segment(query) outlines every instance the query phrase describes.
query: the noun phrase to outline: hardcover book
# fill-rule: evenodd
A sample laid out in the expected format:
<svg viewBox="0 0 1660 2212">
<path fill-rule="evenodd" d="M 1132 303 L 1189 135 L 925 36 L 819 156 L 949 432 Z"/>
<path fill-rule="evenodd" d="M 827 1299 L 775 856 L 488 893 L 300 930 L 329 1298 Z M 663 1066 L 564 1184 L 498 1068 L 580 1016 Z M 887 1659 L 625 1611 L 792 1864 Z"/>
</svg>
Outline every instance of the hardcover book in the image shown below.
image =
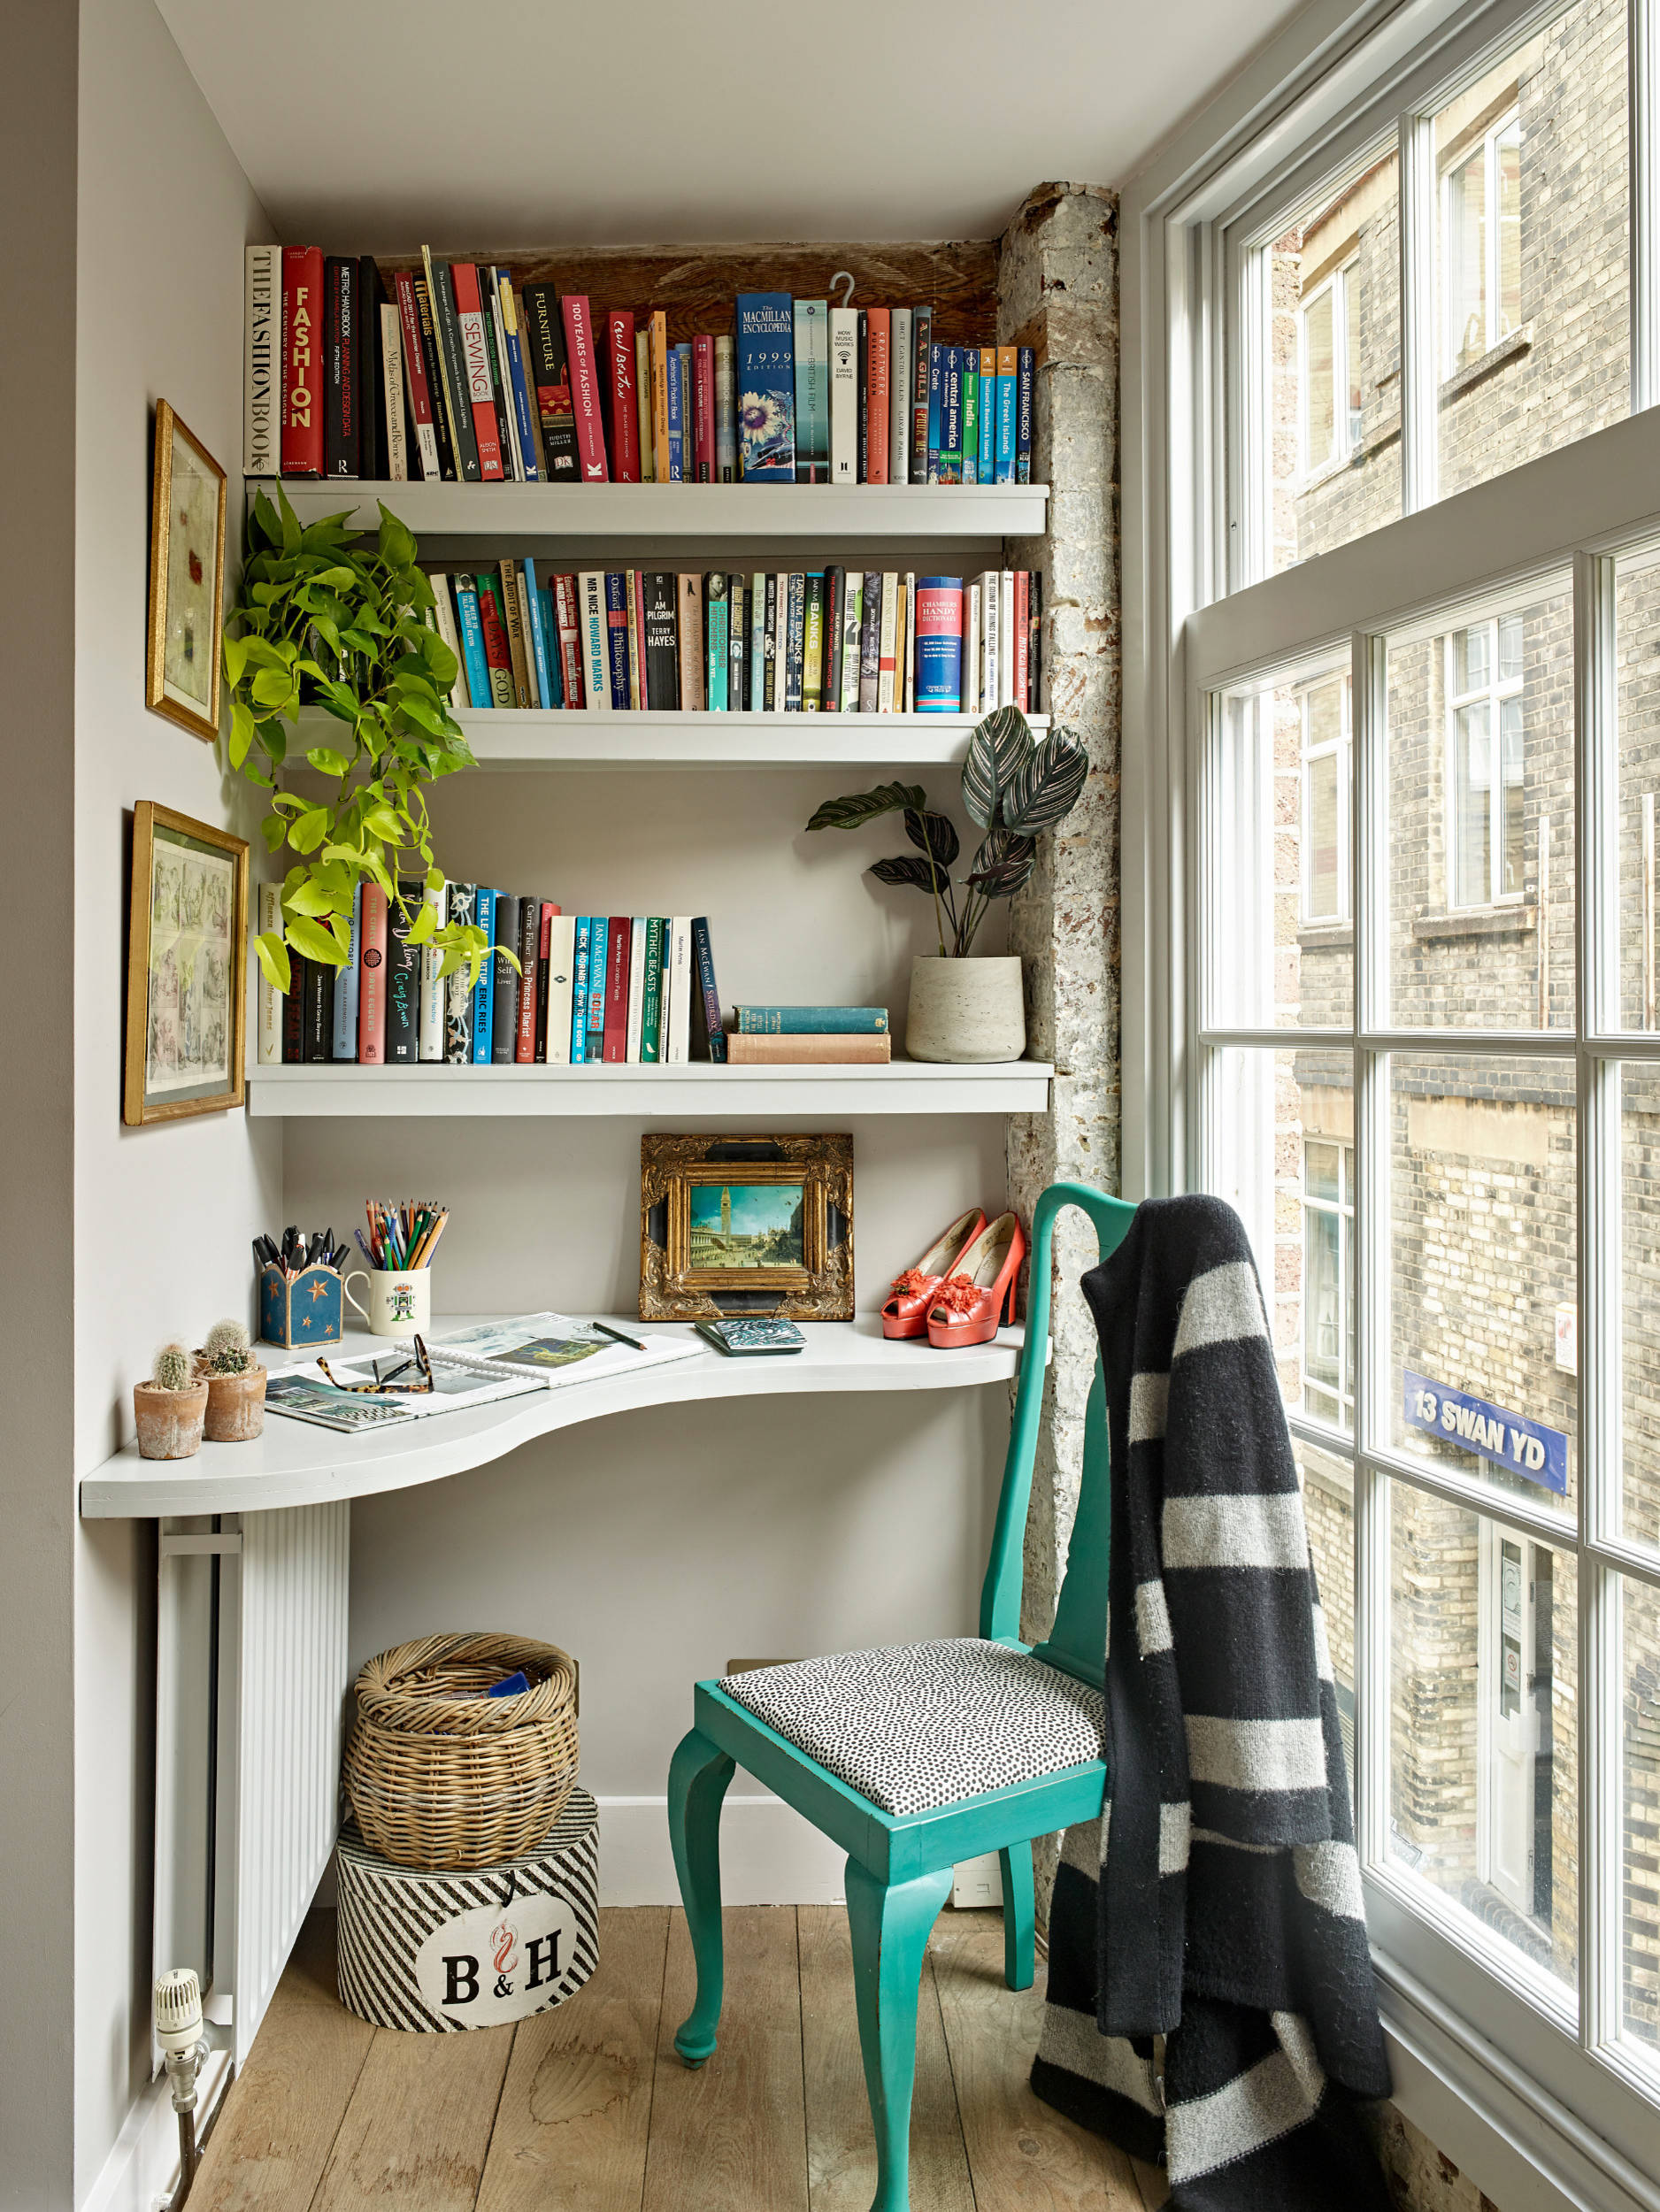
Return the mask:
<svg viewBox="0 0 1660 2212">
<path fill-rule="evenodd" d="M 703 603 L 703 579 L 697 572 L 680 572 L 677 580 L 679 655 L 679 690 L 680 709 L 690 711 L 703 710 L 705 705 L 702 611 Z"/>
<path fill-rule="evenodd" d="M 738 388 L 740 462 L 743 481 L 794 482 L 795 475 L 793 303 L 788 293 L 741 293 L 736 299 L 736 357 Z"/>
<path fill-rule="evenodd" d="M 891 1058 L 891 1039 L 888 1034 L 827 1033 L 759 1034 L 740 1033 L 728 1040 L 730 1062 L 735 1065 L 857 1064 L 888 1064 Z"/>
<path fill-rule="evenodd" d="M 697 998 L 699 1049 L 696 1056 L 723 1064 L 727 1059 L 727 1041 L 724 1033 L 708 923 L 705 918 L 693 918 L 690 926 L 692 960 L 695 965 Z"/>
<path fill-rule="evenodd" d="M 902 485 L 909 480 L 914 367 L 912 354 L 913 314 L 909 308 L 894 308 L 891 319 L 889 437 L 888 453 L 889 481 Z"/>
<path fill-rule="evenodd" d="M 570 372 L 580 476 L 584 482 L 609 481 L 599 394 L 599 378 L 589 302 L 586 296 L 567 295 L 560 301 Z"/>
<path fill-rule="evenodd" d="M 626 1061 L 627 997 L 631 960 L 632 922 L 630 918 L 611 918 L 607 926 L 606 975 L 603 1026 L 603 1058 L 605 1063 L 621 1064 Z"/>
<path fill-rule="evenodd" d="M 419 345 L 431 404 L 439 477 L 444 480 L 459 480 L 459 463 L 442 375 L 440 343 L 430 283 L 424 277 L 415 279 L 413 286 Z"/>
<path fill-rule="evenodd" d="M 911 416 L 910 481 L 920 484 L 927 483 L 933 349 L 932 340 L 933 308 L 920 305 L 913 310 L 911 359 Z"/>
<path fill-rule="evenodd" d="M 375 883 L 364 883 L 361 912 L 361 951 L 359 966 L 357 1059 L 361 1064 L 382 1064 L 385 1061 L 386 964 L 388 943 L 388 902 L 385 892 Z"/>
<path fill-rule="evenodd" d="M 388 909 L 386 997 L 386 1061 L 388 1065 L 413 1065 L 419 1057 L 419 1014 L 420 947 L 409 942 L 409 933 L 423 902 L 424 883 L 420 878 L 398 879 L 398 897 Z"/>
<path fill-rule="evenodd" d="M 802 711 L 818 712 L 822 705 L 826 580 L 824 572 L 808 572 L 803 581 Z"/>
<path fill-rule="evenodd" d="M 646 572 L 643 577 L 645 640 L 645 704 L 656 711 L 675 710 L 680 705 L 678 630 L 676 618 L 676 578 L 672 572 Z"/>
<path fill-rule="evenodd" d="M 282 248 L 275 245 L 248 245 L 245 250 L 244 289 L 244 419 L 242 473 L 246 476 L 275 477 L 281 473 L 282 365 Z"/>
<path fill-rule="evenodd" d="M 611 311 L 605 318 L 611 428 L 611 449 L 615 482 L 640 482 L 642 479 L 635 373 L 634 318 L 630 311 Z"/>
<path fill-rule="evenodd" d="M 840 1005 L 745 1004 L 734 1008 L 737 1031 L 742 1034 L 765 1035 L 826 1034 L 836 1033 L 880 1034 L 888 1033 L 888 1012 L 886 1007 Z"/>
<path fill-rule="evenodd" d="M 535 1057 L 538 1003 L 537 982 L 543 910 L 541 899 L 531 896 L 520 896 L 516 948 L 519 962 L 513 1056 L 517 1064 L 532 1064 Z"/>
<path fill-rule="evenodd" d="M 490 1065 L 492 1053 L 496 960 L 492 951 L 487 951 L 480 964 L 473 995 L 472 1042 L 473 1064 Z M 478 887 L 476 921 L 485 933 L 487 944 L 493 947 L 496 941 L 496 892 L 493 887 Z"/>
<path fill-rule="evenodd" d="M 857 316 L 854 310 L 835 308 L 829 313 L 830 457 L 831 482 L 849 486 L 857 482 L 859 394 L 858 386 Z"/>
<path fill-rule="evenodd" d="M 708 711 L 726 711 L 727 707 L 728 634 L 729 604 L 726 573 L 711 571 L 705 580 L 705 700 Z"/>
<path fill-rule="evenodd" d="M 1016 460 L 1015 480 L 1020 484 L 1030 483 L 1033 434 L 1033 407 L 1035 352 L 1029 346 L 1017 349 L 1016 396 Z"/>
<path fill-rule="evenodd" d="M 351 465 L 336 468 L 330 462 L 326 437 L 326 472 L 380 480 L 388 474 L 381 463 L 385 442 L 380 404 L 379 357 L 379 280 L 373 257 L 365 257 L 342 264 L 343 273 L 333 299 L 342 364 L 342 390 L 339 457 Z"/>
<path fill-rule="evenodd" d="M 550 481 L 577 481 L 580 472 L 574 416 L 562 315 L 556 288 L 548 282 L 525 287 L 526 337 L 529 356 L 528 365 Z"/>
<path fill-rule="evenodd" d="M 919 713 L 957 713 L 960 709 L 962 681 L 963 628 L 963 588 L 960 577 L 926 576 L 918 579 L 916 620 L 915 710 Z"/>
<path fill-rule="evenodd" d="M 737 480 L 735 378 L 734 342 L 730 335 L 718 334 L 715 338 L 716 480 L 726 483 Z"/>
<path fill-rule="evenodd" d="M 711 482 L 715 481 L 715 379 L 714 341 L 711 334 L 694 339 L 692 406 L 694 481 Z"/>
<path fill-rule="evenodd" d="M 302 1059 L 306 1062 L 327 1062 L 332 1056 L 334 1028 L 334 998 L 335 971 L 330 963 L 308 959 L 305 964 L 302 1002 Z"/>
<path fill-rule="evenodd" d="M 421 1062 L 442 1063 L 445 1056 L 447 1022 L 448 979 L 440 977 L 443 954 L 429 942 L 419 947 L 419 1032 L 418 1056 Z M 444 927 L 448 911 L 447 885 L 423 890 L 424 902 L 434 910 L 435 928 Z"/>
<path fill-rule="evenodd" d="M 829 308 L 826 301 L 796 300 L 793 302 L 795 429 L 795 480 L 804 483 L 830 481 L 831 442 L 829 404 Z"/>
<path fill-rule="evenodd" d="M 881 485 L 888 481 L 888 442 L 891 410 L 890 375 L 891 311 L 883 306 L 868 309 L 867 380 L 865 419 L 866 482 Z"/>
<path fill-rule="evenodd" d="M 572 1056 L 572 1011 L 574 974 L 577 918 L 554 911 L 549 936 L 548 984 L 542 1018 L 542 1039 L 538 1051 L 550 1064 L 569 1064 Z"/>
<path fill-rule="evenodd" d="M 648 918 L 645 926 L 645 949 L 642 987 L 641 1056 L 642 1064 L 657 1064 L 660 1058 L 661 1021 L 664 970 L 664 944 L 666 922 L 661 918 Z"/>
<path fill-rule="evenodd" d="M 478 452 L 480 477 L 485 480 L 501 480 L 504 473 L 478 272 L 473 265 L 458 261 L 449 265 L 448 280 L 453 291 L 460 349 L 462 377 L 465 403 L 470 405 L 473 435 Z"/>
<path fill-rule="evenodd" d="M 511 1064 L 516 1057 L 520 974 L 513 963 L 519 951 L 521 899 L 506 892 L 497 892 L 495 905 L 494 935 L 496 947 L 491 1025 L 490 1061 L 492 1064 Z"/>
<path fill-rule="evenodd" d="M 463 347 L 450 269 L 442 263 L 433 264 L 427 248 L 423 248 L 437 348 L 445 413 L 455 449 L 457 475 L 463 481 L 482 480 L 466 361 Z"/>
<path fill-rule="evenodd" d="M 631 704 L 631 661 L 626 577 L 623 572 L 606 572 L 604 577 L 607 656 L 611 706 L 614 711 L 628 711 Z"/>
<path fill-rule="evenodd" d="M 465 961 L 445 981 L 445 1061 L 450 1064 L 467 1064 L 472 1060 L 473 992 L 469 980 L 470 968 Z M 452 881 L 447 886 L 450 918 L 458 925 L 473 924 L 478 918 L 478 887 Z"/>
<path fill-rule="evenodd" d="M 322 372 L 323 256 L 318 248 L 286 247 L 282 250 L 282 323 L 283 373 L 281 455 L 283 475 L 320 476 L 324 466 L 324 419 Z"/>
<path fill-rule="evenodd" d="M 399 311 L 396 304 L 382 302 L 379 308 L 380 379 L 380 404 L 386 435 L 385 475 L 391 481 L 407 481 L 411 474 L 409 412 L 404 387 Z"/>
<path fill-rule="evenodd" d="M 880 572 L 865 573 L 859 651 L 859 680 L 858 710 L 862 713 L 877 713 L 881 654 L 883 580 Z"/>
<path fill-rule="evenodd" d="M 480 266 L 477 271 L 481 301 L 481 319 L 503 479 L 510 480 L 526 480 L 514 419 L 503 326 L 501 318 L 494 267 Z"/>
<path fill-rule="evenodd" d="M 513 704 L 522 710 L 533 705 L 527 641 L 524 605 L 519 594 L 518 564 L 504 557 L 500 565 L 500 601 L 503 623 L 506 634 L 513 685 Z"/>
<path fill-rule="evenodd" d="M 416 279 L 408 272 L 398 272 L 394 280 L 402 345 L 402 356 L 409 413 L 413 424 L 418 461 L 422 480 L 436 480 L 440 475 L 438 451 L 416 293 Z"/>
</svg>

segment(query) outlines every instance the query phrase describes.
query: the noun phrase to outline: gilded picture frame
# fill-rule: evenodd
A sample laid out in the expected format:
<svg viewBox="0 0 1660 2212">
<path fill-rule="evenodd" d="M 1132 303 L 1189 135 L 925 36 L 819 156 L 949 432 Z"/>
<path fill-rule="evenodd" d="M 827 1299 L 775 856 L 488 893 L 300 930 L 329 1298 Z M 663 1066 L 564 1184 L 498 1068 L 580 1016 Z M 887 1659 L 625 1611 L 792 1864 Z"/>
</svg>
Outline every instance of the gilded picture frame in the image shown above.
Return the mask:
<svg viewBox="0 0 1660 2212">
<path fill-rule="evenodd" d="M 164 399 L 157 403 L 153 463 L 146 696 L 146 704 L 211 744 L 218 739 L 226 541 L 227 474 Z"/>
<path fill-rule="evenodd" d="M 150 802 L 140 802 L 134 808 L 126 1015 L 123 1120 L 129 1126 L 229 1110 L 244 1104 L 249 846 L 244 840 Z"/>
<path fill-rule="evenodd" d="M 643 1320 L 690 1320 L 742 1314 L 806 1320 L 850 1320 L 853 1317 L 853 1147 L 850 1134 L 696 1136 L 646 1133 L 642 1137 L 640 1317 Z"/>
</svg>

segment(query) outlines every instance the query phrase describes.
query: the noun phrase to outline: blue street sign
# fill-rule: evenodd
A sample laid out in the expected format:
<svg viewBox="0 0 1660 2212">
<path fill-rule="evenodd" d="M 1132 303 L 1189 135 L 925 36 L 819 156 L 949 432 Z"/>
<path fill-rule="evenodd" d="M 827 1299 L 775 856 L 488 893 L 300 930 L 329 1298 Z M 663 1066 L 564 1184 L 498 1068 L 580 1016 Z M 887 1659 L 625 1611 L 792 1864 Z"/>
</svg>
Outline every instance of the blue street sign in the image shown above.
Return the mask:
<svg viewBox="0 0 1660 2212">
<path fill-rule="evenodd" d="M 1403 1416 L 1409 1425 L 1464 1448 L 1532 1483 L 1562 1495 L 1566 1494 L 1568 1438 L 1564 1432 L 1408 1371 L 1403 1375 Z"/>
</svg>

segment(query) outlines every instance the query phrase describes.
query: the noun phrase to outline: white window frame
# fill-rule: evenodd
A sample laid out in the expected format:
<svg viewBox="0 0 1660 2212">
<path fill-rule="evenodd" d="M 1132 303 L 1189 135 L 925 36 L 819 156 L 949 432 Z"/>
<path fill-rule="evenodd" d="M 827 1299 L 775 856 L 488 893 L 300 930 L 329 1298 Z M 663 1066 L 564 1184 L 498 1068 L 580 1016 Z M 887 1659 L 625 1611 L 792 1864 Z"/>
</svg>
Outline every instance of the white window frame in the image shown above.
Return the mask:
<svg viewBox="0 0 1660 2212">
<path fill-rule="evenodd" d="M 1123 840 L 1125 1189 L 1131 1196 L 1195 1187 L 1205 1144 L 1206 1068 L 1225 1048 L 1345 1047 L 1353 1053 L 1361 1347 L 1353 1450 L 1356 1532 L 1357 1814 L 1372 1939 L 1400 2105 L 1495 2200 L 1657 2212 L 1660 2186 L 1652 2082 L 1618 2046 L 1618 1914 L 1598 1914 L 1619 1882 L 1618 1577 L 1660 1585 L 1660 1558 L 1620 1533 L 1609 1471 L 1618 1467 L 1618 1252 L 1599 1225 L 1618 1219 L 1618 1061 L 1660 1059 L 1660 1038 L 1611 1034 L 1618 1002 L 1617 914 L 1610 867 L 1612 548 L 1659 525 L 1660 419 L 1642 414 L 1660 398 L 1660 0 L 1634 0 L 1630 15 L 1632 419 L 1434 507 L 1441 335 L 1433 259 L 1439 222 L 1432 118 L 1456 86 L 1475 81 L 1553 13 L 1516 0 L 1316 0 L 1126 192 L 1121 216 L 1126 659 Z M 1562 1056 L 1576 1067 L 1582 1225 L 1577 1321 L 1582 1386 L 1577 1521 L 1404 1459 L 1389 1446 L 1384 1307 L 1388 1053 L 1426 1041 L 1387 1028 L 1387 978 L 1365 926 L 1387 887 L 1380 807 L 1369 805 L 1370 842 L 1355 846 L 1357 1026 L 1352 1031 L 1208 1031 L 1198 1010 L 1204 920 L 1201 772 L 1212 692 L 1349 644 L 1354 670 L 1355 807 L 1384 795 L 1381 636 L 1397 621 L 1458 607 L 1478 582 L 1523 585 L 1567 561 L 1575 574 L 1578 879 L 1604 888 L 1580 904 L 1575 1033 L 1433 1033 L 1448 1051 Z M 1386 1852 L 1387 1729 L 1387 1485 L 1414 1481 L 1577 1557 L 1585 1724 L 1579 1831 L 1583 2001 L 1577 2016 L 1391 1877 Z M 1249 319 L 1232 311 L 1262 280 L 1243 242 L 1376 150 L 1393 117 L 1403 179 L 1403 518 L 1303 568 L 1273 576 L 1249 445 L 1268 422 Z M 1293 1429 L 1329 1453 L 1333 1432 L 1295 1417 Z"/>
<path fill-rule="evenodd" d="M 1349 465 L 1361 442 L 1349 402 L 1349 287 L 1357 280 L 1357 256 L 1350 256 L 1330 270 L 1297 305 L 1299 479 L 1304 488 Z M 1308 442 L 1308 318 L 1316 303 L 1329 294 L 1333 322 L 1333 442 L 1326 455 L 1316 460 Z"/>
<path fill-rule="evenodd" d="M 1447 904 L 1449 911 L 1467 911 L 1523 904 L 1525 887 L 1508 892 L 1502 887 L 1502 849 L 1503 805 L 1502 708 L 1505 702 L 1524 695 L 1524 675 L 1503 680 L 1498 673 L 1498 627 L 1502 616 L 1494 614 L 1449 631 L 1443 642 L 1442 672 L 1445 728 L 1444 768 Z M 1487 795 L 1487 880 L 1479 899 L 1459 896 L 1457 848 L 1459 774 L 1457 753 L 1457 714 L 1478 702 L 1487 706 L 1490 771 Z M 1454 675 L 1456 634 L 1481 626 L 1489 632 L 1489 677 L 1486 685 L 1456 692 Z"/>
<path fill-rule="evenodd" d="M 1321 676 L 1304 685 L 1300 691 L 1302 785 L 1300 836 L 1300 914 L 1303 926 L 1312 928 L 1341 928 L 1352 920 L 1350 834 L 1353 761 L 1352 739 L 1351 680 L 1347 671 Z M 1308 859 L 1311 848 L 1311 803 L 1310 764 L 1327 757 L 1334 757 L 1337 764 L 1338 847 L 1336 908 L 1333 913 L 1316 913 L 1311 905 Z M 1313 693 L 1334 680 L 1340 687 L 1340 718 L 1337 736 L 1311 745 L 1309 736 L 1310 701 Z"/>
<path fill-rule="evenodd" d="M 1448 165 L 1440 182 L 1442 253 L 1451 228 L 1452 180 L 1457 173 L 1476 157 L 1481 158 L 1486 209 L 1482 302 L 1484 342 L 1479 353 L 1465 363 L 1459 360 L 1461 331 L 1449 284 L 1443 304 L 1442 376 L 1447 379 L 1461 374 L 1513 333 L 1501 329 L 1500 273 L 1501 258 L 1500 229 L 1498 219 L 1498 149 L 1506 140 L 1514 140 L 1519 150 L 1520 132 L 1519 107 L 1512 106 Z"/>
</svg>

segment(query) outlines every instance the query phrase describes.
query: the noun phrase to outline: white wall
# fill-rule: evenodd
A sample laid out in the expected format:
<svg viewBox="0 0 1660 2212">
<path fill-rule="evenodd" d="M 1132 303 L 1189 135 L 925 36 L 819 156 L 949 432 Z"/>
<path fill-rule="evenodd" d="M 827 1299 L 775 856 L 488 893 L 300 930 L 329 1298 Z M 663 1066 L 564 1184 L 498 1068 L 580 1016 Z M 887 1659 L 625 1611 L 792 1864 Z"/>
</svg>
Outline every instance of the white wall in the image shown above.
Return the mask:
<svg viewBox="0 0 1660 2212">
<path fill-rule="evenodd" d="M 231 474 L 227 518 L 234 556 L 240 529 L 242 246 L 272 232 L 151 0 L 83 0 L 81 7 L 75 583 L 75 1473 L 85 1474 L 131 1432 L 130 1388 L 165 1336 L 194 1340 L 218 1315 L 251 1312 L 250 1237 L 279 1210 L 280 1138 L 236 1112 L 127 1131 L 120 1122 L 127 864 L 134 803 L 146 797 L 248 836 L 257 810 L 222 780 L 212 748 L 143 706 L 152 407 L 164 396 Z M 85 2197 L 147 2072 L 155 1548 L 148 1525 L 81 1524 L 75 1567 L 76 1864 L 75 2197 Z"/>
</svg>

